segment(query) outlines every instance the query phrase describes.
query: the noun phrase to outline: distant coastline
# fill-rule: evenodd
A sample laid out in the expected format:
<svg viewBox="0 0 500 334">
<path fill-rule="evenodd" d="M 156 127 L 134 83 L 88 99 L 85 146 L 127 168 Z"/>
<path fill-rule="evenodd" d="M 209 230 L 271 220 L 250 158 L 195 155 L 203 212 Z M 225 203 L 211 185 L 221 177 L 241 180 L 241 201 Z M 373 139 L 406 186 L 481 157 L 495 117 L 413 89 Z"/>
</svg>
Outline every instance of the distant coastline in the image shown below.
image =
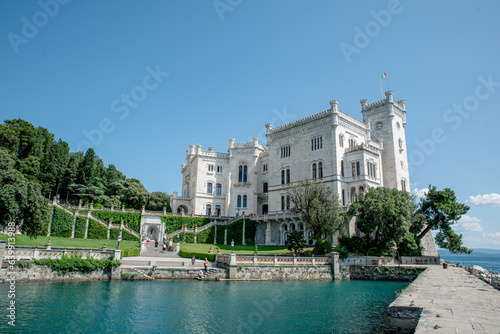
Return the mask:
<svg viewBox="0 0 500 334">
<path fill-rule="evenodd" d="M 442 259 L 454 263 L 460 263 L 465 266 L 471 267 L 475 265 L 479 266 L 485 269 L 495 271 L 500 271 L 500 249 L 495 249 L 475 248 L 471 254 L 460 254 L 462 255 L 453 254 L 446 250 L 438 249 L 438 253 Z"/>
</svg>

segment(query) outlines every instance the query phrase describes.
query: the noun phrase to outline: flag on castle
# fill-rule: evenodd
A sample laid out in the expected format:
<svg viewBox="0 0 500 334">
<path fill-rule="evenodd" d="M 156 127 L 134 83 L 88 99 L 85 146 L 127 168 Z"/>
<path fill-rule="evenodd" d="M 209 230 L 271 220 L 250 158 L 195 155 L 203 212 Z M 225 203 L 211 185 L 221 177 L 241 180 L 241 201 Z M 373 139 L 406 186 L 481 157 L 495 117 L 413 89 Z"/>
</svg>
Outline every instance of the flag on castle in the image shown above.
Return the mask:
<svg viewBox="0 0 500 334">
<path fill-rule="evenodd" d="M 381 78 L 382 80 L 386 78 L 386 73 L 383 73 L 383 75 L 381 75 Z"/>
</svg>

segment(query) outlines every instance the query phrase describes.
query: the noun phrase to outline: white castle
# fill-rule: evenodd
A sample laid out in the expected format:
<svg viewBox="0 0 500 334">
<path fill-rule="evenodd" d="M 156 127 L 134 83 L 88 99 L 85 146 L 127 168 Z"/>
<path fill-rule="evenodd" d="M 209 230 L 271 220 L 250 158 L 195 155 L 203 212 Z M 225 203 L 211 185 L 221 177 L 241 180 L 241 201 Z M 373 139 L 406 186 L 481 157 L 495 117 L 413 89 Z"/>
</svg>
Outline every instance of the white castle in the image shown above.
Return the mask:
<svg viewBox="0 0 500 334">
<path fill-rule="evenodd" d="M 257 244 L 285 244 L 287 230 L 302 229 L 308 242 L 308 232 L 296 218 L 269 220 L 272 216 L 289 213 L 290 207 L 287 191 L 293 184 L 308 178 L 331 186 L 338 195 L 344 212 L 355 199 L 358 193 L 367 191 L 371 187 L 381 186 L 409 191 L 409 175 L 405 136 L 406 118 L 405 100 L 393 101 L 393 91 L 386 91 L 385 99 L 369 104 L 366 99 L 361 100 L 362 122 L 338 109 L 338 100 L 330 100 L 330 109 L 274 128 L 271 123 L 266 124 L 267 149 L 256 136 L 251 143 L 235 143 L 235 138 L 229 138 L 228 153 L 215 153 L 213 147 L 209 147 L 208 151 L 202 150 L 202 144 L 190 145 L 190 149 L 186 151 L 186 163 L 182 164 L 183 183 L 181 197 L 175 191 L 171 197 L 171 205 L 173 212 L 181 211 L 187 214 L 214 216 L 229 216 L 252 215 L 257 223 Z"/>
</svg>

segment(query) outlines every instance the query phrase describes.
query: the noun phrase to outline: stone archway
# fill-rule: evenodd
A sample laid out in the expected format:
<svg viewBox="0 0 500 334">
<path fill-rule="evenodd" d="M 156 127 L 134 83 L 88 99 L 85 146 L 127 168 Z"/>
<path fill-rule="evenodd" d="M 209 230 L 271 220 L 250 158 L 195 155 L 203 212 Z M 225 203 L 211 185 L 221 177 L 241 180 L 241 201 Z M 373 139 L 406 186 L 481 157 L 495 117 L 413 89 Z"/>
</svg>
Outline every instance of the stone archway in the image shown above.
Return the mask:
<svg viewBox="0 0 500 334">
<path fill-rule="evenodd" d="M 187 206 L 183 205 L 179 205 L 177 209 L 177 213 L 182 214 L 182 213 L 187 214 L 188 214 L 188 210 Z"/>
<path fill-rule="evenodd" d="M 159 228 L 155 225 L 149 225 L 146 232 L 147 236 L 148 237 L 152 240 L 155 240 L 160 241 L 161 234 Z"/>
</svg>

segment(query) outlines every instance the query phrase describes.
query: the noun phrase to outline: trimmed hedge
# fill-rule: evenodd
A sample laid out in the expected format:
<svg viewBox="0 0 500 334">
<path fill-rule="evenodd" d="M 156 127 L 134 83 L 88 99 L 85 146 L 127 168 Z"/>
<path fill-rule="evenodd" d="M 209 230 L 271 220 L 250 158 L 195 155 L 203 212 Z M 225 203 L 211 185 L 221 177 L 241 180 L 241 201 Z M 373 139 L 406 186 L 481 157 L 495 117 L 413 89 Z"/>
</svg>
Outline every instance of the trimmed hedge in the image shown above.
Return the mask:
<svg viewBox="0 0 500 334">
<path fill-rule="evenodd" d="M 132 234 L 126 230 L 122 230 L 122 240 L 135 241 L 139 241 L 140 239 L 140 238 Z"/>
<path fill-rule="evenodd" d="M 139 233 L 140 233 L 141 214 L 133 212 L 109 211 L 101 210 L 96 210 L 91 213 L 108 224 L 109 220 L 110 220 L 116 224 L 120 223 L 122 219 L 126 225 L 127 224 L 129 228 Z"/>
<path fill-rule="evenodd" d="M 215 261 L 216 254 L 204 253 L 191 252 L 189 251 L 180 250 L 179 254 L 180 254 L 181 257 L 186 258 L 192 258 L 193 254 L 194 255 L 196 259 L 200 259 L 203 260 L 206 258 L 210 261 Z"/>
<path fill-rule="evenodd" d="M 166 228 L 165 233 L 169 234 L 178 230 L 182 228 L 183 225 L 187 225 L 188 228 L 191 228 L 195 226 L 199 227 L 210 223 L 211 219 L 209 218 L 190 217 L 174 216 L 161 216 L 161 221 L 165 224 Z"/>
<path fill-rule="evenodd" d="M 89 219 L 89 224 L 87 238 L 90 239 L 107 239 L 107 227 L 103 225 L 97 221 L 93 219 Z"/>
<path fill-rule="evenodd" d="M 52 217 L 51 234 L 52 236 L 63 237 L 71 237 L 72 231 L 73 226 L 74 216 L 57 207 L 54 206 L 53 219 Z"/>
<path fill-rule="evenodd" d="M 123 230 L 122 236 L 122 240 L 137 241 L 139 241 L 139 238 L 129 232 L 125 230 Z M 118 237 L 120 233 L 120 228 L 117 228 L 115 227 L 110 229 L 110 240 L 118 240 Z"/>
<path fill-rule="evenodd" d="M 125 257 L 129 257 L 138 256 L 140 255 L 140 248 L 135 248 L 133 249 L 125 249 L 121 251 L 121 258 Z"/>
<path fill-rule="evenodd" d="M 83 239 L 85 237 L 86 221 L 86 217 L 77 216 L 76 220 L 75 229 L 75 233 L 74 237 Z"/>
</svg>

